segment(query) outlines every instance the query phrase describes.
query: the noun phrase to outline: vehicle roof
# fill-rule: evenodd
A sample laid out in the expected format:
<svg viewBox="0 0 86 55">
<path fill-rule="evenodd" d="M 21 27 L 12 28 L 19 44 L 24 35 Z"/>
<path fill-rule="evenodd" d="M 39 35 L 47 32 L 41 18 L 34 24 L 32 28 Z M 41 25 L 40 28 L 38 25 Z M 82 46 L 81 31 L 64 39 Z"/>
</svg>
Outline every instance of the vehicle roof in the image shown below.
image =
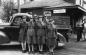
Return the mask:
<svg viewBox="0 0 86 55">
<path fill-rule="evenodd" d="M 32 15 L 31 15 L 27 13 L 17 13 L 12 15 L 14 16 L 12 17 L 19 16 L 23 16 L 24 15 L 32 18 Z"/>
<path fill-rule="evenodd" d="M 15 13 L 17 14 L 13 14 L 12 19 L 11 18 L 9 22 L 13 22 L 13 19 L 17 16 L 23 16 L 23 15 L 27 16 L 31 18 L 33 18 L 32 15 L 31 15 L 27 13 Z"/>
</svg>

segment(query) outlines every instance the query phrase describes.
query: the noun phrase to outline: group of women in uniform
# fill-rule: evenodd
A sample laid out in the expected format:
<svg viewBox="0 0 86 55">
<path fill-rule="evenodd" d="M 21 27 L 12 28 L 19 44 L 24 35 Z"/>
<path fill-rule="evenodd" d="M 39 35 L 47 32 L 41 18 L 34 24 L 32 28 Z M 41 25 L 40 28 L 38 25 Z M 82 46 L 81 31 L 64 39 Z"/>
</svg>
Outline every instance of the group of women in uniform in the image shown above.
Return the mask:
<svg viewBox="0 0 86 55">
<path fill-rule="evenodd" d="M 43 17 L 41 16 L 39 17 L 31 18 L 29 19 L 23 18 L 23 20 L 21 24 L 20 25 L 20 30 L 19 41 L 20 41 L 22 46 L 22 50 L 25 51 L 26 50 L 25 47 L 26 49 L 25 42 L 28 44 L 28 51 L 29 53 L 34 52 L 35 47 L 35 43 L 38 47 L 38 49 L 41 53 L 43 50 L 44 46 L 43 46 L 45 43 L 48 48 L 50 52 L 53 52 L 53 48 L 54 49 L 56 45 L 56 41 L 57 37 L 56 32 L 54 28 L 55 27 L 53 23 L 53 22 L 52 18 L 51 20 Z"/>
</svg>

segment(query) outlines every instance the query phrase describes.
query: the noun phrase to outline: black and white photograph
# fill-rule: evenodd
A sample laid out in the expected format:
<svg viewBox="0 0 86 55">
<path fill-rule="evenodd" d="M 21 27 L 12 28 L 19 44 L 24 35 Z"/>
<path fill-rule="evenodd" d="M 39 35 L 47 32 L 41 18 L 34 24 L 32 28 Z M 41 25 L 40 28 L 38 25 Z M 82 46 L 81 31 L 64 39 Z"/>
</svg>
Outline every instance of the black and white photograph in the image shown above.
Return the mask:
<svg viewBox="0 0 86 55">
<path fill-rule="evenodd" d="M 0 55 L 86 55 L 86 0 L 0 0 Z"/>
</svg>

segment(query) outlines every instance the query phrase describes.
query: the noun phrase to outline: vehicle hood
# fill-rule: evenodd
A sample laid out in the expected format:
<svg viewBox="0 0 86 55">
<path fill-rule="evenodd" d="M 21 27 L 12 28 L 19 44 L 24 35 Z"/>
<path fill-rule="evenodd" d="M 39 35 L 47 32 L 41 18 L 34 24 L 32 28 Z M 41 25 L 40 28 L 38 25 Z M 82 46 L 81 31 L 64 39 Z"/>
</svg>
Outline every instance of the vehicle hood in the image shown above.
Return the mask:
<svg viewBox="0 0 86 55">
<path fill-rule="evenodd" d="M 5 25 L 10 25 L 12 23 L 0 23 L 0 26 Z"/>
<path fill-rule="evenodd" d="M 11 23 L 0 23 L 0 29 L 4 29 L 6 27 L 11 25 Z"/>
</svg>

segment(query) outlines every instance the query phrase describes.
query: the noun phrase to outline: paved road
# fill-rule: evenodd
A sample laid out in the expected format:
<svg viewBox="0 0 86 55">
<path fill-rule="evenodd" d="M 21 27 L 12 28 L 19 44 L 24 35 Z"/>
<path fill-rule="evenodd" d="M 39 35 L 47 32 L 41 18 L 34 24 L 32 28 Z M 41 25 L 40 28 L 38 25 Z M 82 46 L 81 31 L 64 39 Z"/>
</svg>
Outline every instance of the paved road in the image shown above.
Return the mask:
<svg viewBox="0 0 86 55">
<path fill-rule="evenodd" d="M 76 42 L 75 41 L 73 42 L 66 43 L 68 44 L 65 46 L 65 48 L 55 51 L 55 54 L 53 55 L 86 55 L 86 41 Z"/>
<path fill-rule="evenodd" d="M 64 48 L 61 47 L 56 50 L 55 49 L 54 55 L 86 55 L 86 41 L 77 42 L 71 41 L 69 43 L 68 42 Z M 34 54 L 22 53 L 21 51 L 21 47 L 19 46 L 0 46 L 0 55 L 50 55 L 48 53 L 42 54 L 37 54 L 39 53 Z"/>
<path fill-rule="evenodd" d="M 14 46 L 10 46 L 6 45 L 7 46 L 0 46 L 0 55 L 48 55 L 46 53 L 42 54 L 37 53 L 33 54 L 28 54 L 28 52 L 24 53 L 21 52 L 21 47 L 19 45 L 15 46 L 14 44 Z"/>
</svg>

